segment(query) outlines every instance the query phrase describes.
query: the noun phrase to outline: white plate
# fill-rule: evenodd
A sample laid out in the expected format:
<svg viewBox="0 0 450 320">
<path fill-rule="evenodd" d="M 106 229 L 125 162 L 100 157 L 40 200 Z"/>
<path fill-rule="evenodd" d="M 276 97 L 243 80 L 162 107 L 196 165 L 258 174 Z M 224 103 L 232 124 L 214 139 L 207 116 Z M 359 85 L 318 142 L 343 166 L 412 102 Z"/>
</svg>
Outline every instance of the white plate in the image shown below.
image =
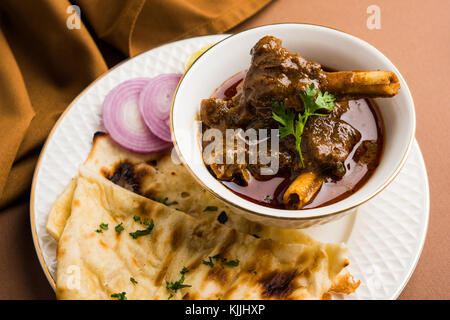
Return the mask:
<svg viewBox="0 0 450 320">
<path fill-rule="evenodd" d="M 404 287 L 412 273 L 420 255 L 426 234 L 429 212 L 429 190 L 425 166 L 417 142 L 415 142 L 404 168 L 394 182 L 377 196 L 359 208 L 357 214 L 349 215 L 340 220 L 322 226 L 306 229 L 307 233 L 322 241 L 342 241 L 348 244 L 350 255 L 350 271 L 356 278 L 361 280 L 361 285 L 354 295 L 337 298 L 352 299 L 395 299 Z M 78 167 L 85 159 L 90 151 L 93 134 L 98 131 L 104 130 L 101 123 L 101 105 L 107 93 L 118 84 L 126 80 L 137 77 L 152 77 L 164 73 L 183 72 L 185 62 L 191 53 L 205 46 L 223 39 L 226 35 L 213 35 L 174 42 L 146 52 L 121 64 L 93 83 L 75 99 L 58 121 L 49 136 L 41 154 L 34 176 L 30 202 L 31 224 L 34 242 L 40 262 L 51 285 L 55 287 L 56 257 L 56 243 L 46 230 L 45 226 L 50 206 L 69 182 L 77 173 Z"/>
</svg>

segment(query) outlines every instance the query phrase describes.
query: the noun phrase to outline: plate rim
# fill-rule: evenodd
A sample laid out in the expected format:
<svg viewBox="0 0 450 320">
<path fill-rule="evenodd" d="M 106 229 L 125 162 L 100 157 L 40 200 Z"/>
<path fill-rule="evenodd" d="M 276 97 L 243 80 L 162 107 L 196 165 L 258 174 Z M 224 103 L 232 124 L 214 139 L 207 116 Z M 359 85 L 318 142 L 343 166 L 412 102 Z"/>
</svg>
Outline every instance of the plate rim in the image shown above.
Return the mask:
<svg viewBox="0 0 450 320">
<path fill-rule="evenodd" d="M 45 152 L 56 130 L 69 111 L 76 103 L 90 88 L 117 68 L 129 62 L 133 59 L 150 52 L 156 49 L 195 39 L 203 39 L 208 38 L 220 40 L 229 36 L 229 34 L 215 34 L 189 38 L 168 43 L 162 45 L 141 53 L 133 57 L 128 57 L 103 73 L 86 87 L 75 97 L 61 114 L 50 131 L 40 152 L 34 171 L 31 187 L 29 207 L 30 217 L 30 224 L 34 247 L 41 267 L 49 283 L 54 291 L 56 291 L 56 284 L 50 272 L 43 256 L 42 251 L 37 234 L 35 215 L 35 198 L 37 179 Z M 398 298 L 406 286 L 415 270 L 423 250 L 428 230 L 430 213 L 430 192 L 429 187 L 428 174 L 423 155 L 417 140 L 414 136 L 413 141 L 410 145 L 410 151 L 416 147 L 419 155 L 421 167 L 423 167 L 425 176 L 425 186 L 426 191 L 425 206 L 426 215 L 423 228 L 424 232 L 420 240 L 419 248 L 415 253 L 407 275 L 394 293 L 389 299 L 394 300 Z M 397 175 L 391 182 L 395 181 L 399 177 Z"/>
<path fill-rule="evenodd" d="M 409 271 L 403 282 L 392 296 L 391 300 L 396 300 L 400 295 L 403 291 L 411 278 L 416 268 L 422 254 L 428 231 L 430 215 L 430 191 L 429 184 L 428 173 L 424 158 L 420 147 L 418 142 L 416 138 L 414 137 L 413 145 L 411 149 L 416 148 L 419 156 L 421 167 L 423 168 L 425 176 L 425 186 L 426 191 L 425 204 L 425 208 L 426 212 L 423 235 L 420 241 L 419 249 L 417 250 L 412 263 Z M 393 181 L 399 177 L 397 176 Z"/>
<path fill-rule="evenodd" d="M 79 93 L 70 103 L 61 114 L 50 131 L 40 152 L 33 174 L 29 202 L 30 224 L 34 247 L 40 264 L 46 277 L 54 291 L 56 291 L 56 283 L 49 271 L 46 263 L 44 259 L 37 235 L 35 216 L 35 209 L 34 207 L 37 178 L 44 155 L 50 141 L 61 122 L 67 115 L 67 114 L 81 97 L 93 86 L 98 82 L 116 69 L 136 58 L 157 49 L 167 46 L 171 46 L 177 43 L 187 41 L 191 41 L 194 39 L 199 39 L 214 38 L 221 39 L 229 36 L 229 34 L 215 34 L 213 35 L 208 35 L 184 39 L 164 44 L 143 52 L 133 57 L 129 57 L 117 64 L 100 75 Z"/>
</svg>

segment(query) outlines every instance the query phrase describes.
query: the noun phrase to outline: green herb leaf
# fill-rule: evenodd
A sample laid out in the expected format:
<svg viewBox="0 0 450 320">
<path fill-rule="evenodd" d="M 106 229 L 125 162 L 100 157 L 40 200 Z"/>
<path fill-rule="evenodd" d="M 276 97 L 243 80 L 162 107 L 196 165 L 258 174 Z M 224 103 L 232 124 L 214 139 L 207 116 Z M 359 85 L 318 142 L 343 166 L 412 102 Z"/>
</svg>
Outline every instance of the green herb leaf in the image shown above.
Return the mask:
<svg viewBox="0 0 450 320">
<path fill-rule="evenodd" d="M 339 161 L 339 162 L 336 163 L 336 168 L 339 172 L 343 173 L 347 172 L 346 171 L 345 167 L 343 163 Z"/>
<path fill-rule="evenodd" d="M 240 261 L 237 259 L 235 260 L 230 260 L 224 263 L 227 266 L 233 267 L 237 267 L 239 265 Z"/>
<path fill-rule="evenodd" d="M 130 279 L 131 283 L 135 285 L 139 283 L 132 277 L 130 277 Z"/>
<path fill-rule="evenodd" d="M 271 196 L 267 195 L 264 199 L 265 202 L 270 202 L 272 200 Z"/>
<path fill-rule="evenodd" d="M 183 267 L 181 271 L 179 272 L 183 275 L 189 272 L 189 270 L 185 267 Z"/>
<path fill-rule="evenodd" d="M 222 253 L 219 253 L 215 255 L 213 257 L 211 257 L 217 261 L 220 259 L 223 261 L 226 261 L 226 257 L 225 259 L 221 254 Z"/>
<path fill-rule="evenodd" d="M 119 224 L 115 226 L 115 230 L 119 235 L 124 229 L 124 228 L 121 222 L 120 224 Z"/>
<path fill-rule="evenodd" d="M 149 225 L 146 229 L 142 230 L 138 230 L 134 232 L 128 234 L 134 239 L 136 239 L 141 236 L 145 236 L 150 234 L 154 227 L 154 223 L 152 218 Z"/>
<path fill-rule="evenodd" d="M 204 212 L 209 211 L 217 211 L 218 209 L 218 207 L 214 206 L 207 206 L 204 210 Z"/>
<path fill-rule="evenodd" d="M 190 271 L 185 267 L 183 267 L 183 268 L 180 272 L 181 276 L 180 280 L 179 280 L 175 282 L 170 282 L 166 281 L 166 289 L 168 290 L 175 291 L 175 292 L 180 289 L 188 287 L 191 287 L 191 285 L 185 284 L 184 285 L 185 277 L 184 275 Z"/>
<path fill-rule="evenodd" d="M 207 258 L 209 258 L 209 261 L 207 261 L 203 260 L 202 263 L 211 267 L 214 267 L 214 263 L 212 262 L 212 258 L 211 256 Z"/>
<path fill-rule="evenodd" d="M 272 106 L 273 112 L 272 110 L 272 115 L 275 120 L 281 124 L 281 126 L 279 126 L 279 132 L 280 138 L 283 138 L 291 134 L 294 134 L 294 121 L 295 115 L 294 110 L 290 109 L 286 111 L 283 103 L 275 102 Z"/>
<path fill-rule="evenodd" d="M 108 230 L 108 224 L 102 223 L 99 225 L 101 229 L 106 230 Z"/>
<path fill-rule="evenodd" d="M 140 216 L 138 216 L 134 215 L 133 219 L 135 219 L 133 220 L 137 222 L 142 220 L 141 219 Z"/>
<path fill-rule="evenodd" d="M 97 229 L 96 232 L 98 233 L 102 233 L 104 232 L 100 229 Z"/>
<path fill-rule="evenodd" d="M 120 292 L 122 293 L 117 293 L 111 294 L 111 296 L 112 298 L 116 298 L 118 300 L 127 300 L 126 293 L 127 292 Z"/>
<path fill-rule="evenodd" d="M 296 148 L 299 154 L 302 165 L 305 168 L 301 147 L 302 134 L 309 116 L 326 116 L 327 114 L 316 113 L 319 109 L 333 110 L 335 106 L 335 97 L 327 92 L 322 93 L 316 89 L 314 83 L 311 83 L 311 85 L 304 88 L 304 90 L 300 95 L 300 97 L 303 102 L 305 110 L 302 115 L 300 112 L 296 121 L 294 110 L 290 109 L 286 110 L 283 103 L 279 102 L 272 103 L 272 116 L 279 124 L 279 135 L 281 139 L 289 135 L 293 135 L 296 140 Z"/>
<path fill-rule="evenodd" d="M 323 95 L 320 91 L 315 101 L 315 105 L 319 108 L 315 110 L 322 109 L 326 109 L 331 111 L 334 109 L 335 105 L 335 97 L 327 92 L 326 91 Z"/>
<path fill-rule="evenodd" d="M 168 296 L 168 300 L 172 299 L 173 298 L 173 294 L 172 293 Z"/>
<path fill-rule="evenodd" d="M 159 202 L 167 206 L 175 205 L 179 203 L 177 201 L 169 202 L 168 201 L 168 197 L 164 197 L 166 198 L 162 198 L 158 199 L 152 198 L 152 200 Z"/>
<path fill-rule="evenodd" d="M 214 267 L 213 259 L 218 262 L 220 261 L 223 265 L 227 266 L 234 267 L 238 266 L 240 262 L 238 259 L 234 260 L 231 260 L 227 261 L 227 258 L 223 257 L 221 253 L 219 253 L 213 256 L 209 256 L 209 261 L 207 261 L 203 260 L 202 263 L 211 267 Z M 256 235 L 253 236 L 257 237 Z"/>
<path fill-rule="evenodd" d="M 192 286 L 187 284 L 183 284 L 184 281 L 184 276 L 181 277 L 183 278 L 178 281 L 174 282 L 167 282 L 166 280 L 166 288 L 167 290 L 171 290 L 176 292 L 178 290 L 183 288 L 192 287 Z M 183 281 L 181 281 L 182 279 Z"/>
</svg>

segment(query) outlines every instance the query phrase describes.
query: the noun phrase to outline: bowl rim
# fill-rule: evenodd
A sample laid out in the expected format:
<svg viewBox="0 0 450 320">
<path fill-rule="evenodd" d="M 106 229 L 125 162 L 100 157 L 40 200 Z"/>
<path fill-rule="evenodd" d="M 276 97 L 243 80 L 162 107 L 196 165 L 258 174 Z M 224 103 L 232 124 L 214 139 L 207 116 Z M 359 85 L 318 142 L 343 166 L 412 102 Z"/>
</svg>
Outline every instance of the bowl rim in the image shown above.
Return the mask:
<svg viewBox="0 0 450 320">
<path fill-rule="evenodd" d="M 194 179 L 206 190 L 219 199 L 233 207 L 253 215 L 259 216 L 264 218 L 289 221 L 308 221 L 330 217 L 347 212 L 358 207 L 371 199 L 377 195 L 383 190 L 396 178 L 403 167 L 406 161 L 414 140 L 416 128 L 415 104 L 407 83 L 398 69 L 381 51 L 366 41 L 346 32 L 330 27 L 316 24 L 287 22 L 285 23 L 276 23 L 263 25 L 247 29 L 237 33 L 232 34 L 213 44 L 198 56 L 185 71 L 176 88 L 171 105 L 170 114 L 170 129 L 174 146 L 178 157 Z M 406 91 L 407 99 L 410 101 L 412 126 L 408 143 L 406 148 L 399 163 L 392 174 L 374 191 L 364 198 L 342 209 L 320 214 L 311 215 L 307 215 L 308 212 L 317 208 L 302 210 L 302 216 L 289 216 L 253 211 L 229 200 L 223 197 L 206 185 L 193 171 L 183 156 L 180 150 L 176 139 L 173 121 L 173 115 L 174 107 L 180 86 L 193 65 L 198 62 L 201 57 L 213 48 L 225 41 L 229 39 L 248 32 L 258 29 L 279 26 L 290 26 L 306 26 L 321 29 L 331 30 L 353 38 L 374 50 L 394 66 L 397 76 L 404 85 L 403 90 Z M 290 210 L 271 208 L 274 212 L 293 211 L 300 211 L 298 210 Z M 255 204 L 262 208 L 267 208 L 261 205 Z M 243 201 L 250 202 L 250 201 L 243 198 Z M 321 207 L 326 208 L 327 206 Z"/>
</svg>

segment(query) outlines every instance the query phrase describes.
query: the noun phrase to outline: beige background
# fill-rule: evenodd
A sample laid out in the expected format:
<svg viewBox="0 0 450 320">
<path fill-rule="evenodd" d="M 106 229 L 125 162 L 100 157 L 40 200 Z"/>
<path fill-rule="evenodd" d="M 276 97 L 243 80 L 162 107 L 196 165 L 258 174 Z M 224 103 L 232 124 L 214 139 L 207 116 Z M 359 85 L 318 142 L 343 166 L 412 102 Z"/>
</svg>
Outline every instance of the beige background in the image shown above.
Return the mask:
<svg viewBox="0 0 450 320">
<path fill-rule="evenodd" d="M 450 91 L 447 76 L 450 70 L 449 64 L 450 54 L 450 0 L 444 0 L 316 0 L 312 1 L 294 0 L 279 0 L 271 4 L 265 9 L 233 31 L 239 31 L 259 25 L 280 22 L 300 22 L 316 24 L 332 27 L 352 34 L 372 44 L 385 54 L 397 67 L 405 78 L 414 98 L 417 116 L 417 128 L 416 137 L 423 152 L 429 177 L 431 197 L 431 213 L 428 233 L 422 255 L 414 273 L 399 299 L 450 299 L 450 265 L 449 234 L 450 216 L 448 208 L 450 204 L 449 188 L 450 184 Z M 366 27 L 367 7 L 374 4 L 381 8 L 381 30 L 370 30 Z"/>
<path fill-rule="evenodd" d="M 449 86 L 446 76 L 450 69 L 448 62 L 450 55 L 450 0 L 275 0 L 271 5 L 232 31 L 239 31 L 259 25 L 281 22 L 302 22 L 329 26 L 350 33 L 367 41 L 379 49 L 396 65 L 407 81 L 415 100 L 417 116 L 417 131 L 416 136 L 424 155 L 429 177 L 431 193 L 431 217 L 425 247 L 415 271 L 399 299 L 450 299 L 450 273 L 449 230 L 450 216 L 447 208 L 450 204 L 450 198 L 448 191 L 450 176 L 450 129 L 448 123 L 450 116 Z M 1 230 L 0 235 L 0 299 L 16 299 L 55 298 L 41 270 L 35 254 L 30 231 L 28 205 L 21 205 L 4 212 L 0 217 Z M 381 30 L 370 30 L 366 27 L 367 7 L 374 4 L 381 8 Z"/>
</svg>

